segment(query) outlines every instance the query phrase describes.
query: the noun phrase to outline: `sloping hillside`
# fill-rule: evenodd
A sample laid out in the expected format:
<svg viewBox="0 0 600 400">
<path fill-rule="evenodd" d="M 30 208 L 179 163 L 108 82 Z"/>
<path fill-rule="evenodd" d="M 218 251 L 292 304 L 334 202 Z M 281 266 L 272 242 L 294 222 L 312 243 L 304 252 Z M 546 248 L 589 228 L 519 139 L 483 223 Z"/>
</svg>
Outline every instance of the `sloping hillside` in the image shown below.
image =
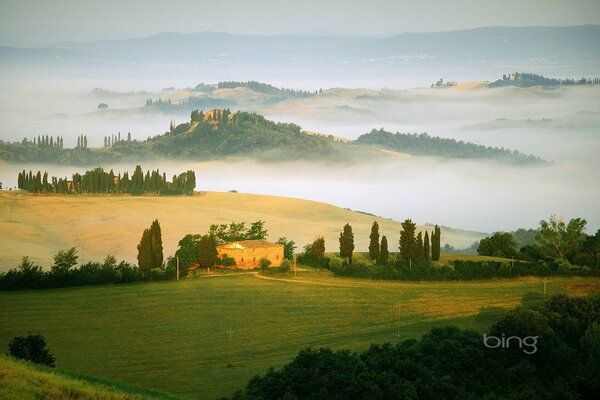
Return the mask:
<svg viewBox="0 0 600 400">
<path fill-rule="evenodd" d="M 401 227 L 399 222 L 351 211 L 324 203 L 291 198 L 237 193 L 199 192 L 192 196 L 106 196 L 102 195 L 44 196 L 5 191 L 0 193 L 0 210 L 11 210 L 10 223 L 6 213 L 2 214 L 0 222 L 0 268 L 5 270 L 15 266 L 23 256 L 30 256 L 32 260 L 46 266 L 50 264 L 53 256 L 60 249 L 77 247 L 82 260 L 102 260 L 108 253 L 135 263 L 137 252 L 136 247 L 140 240 L 143 230 L 149 226 L 153 219 L 158 219 L 161 224 L 165 257 L 174 254 L 179 240 L 187 233 L 205 233 L 211 224 L 261 220 L 265 221 L 269 239 L 275 241 L 281 236 L 295 241 L 299 250 L 318 236 L 324 236 L 327 251 L 337 251 L 339 234 L 345 222 L 351 224 L 355 234 L 356 251 L 367 251 L 371 224 L 375 219 L 379 222 L 381 235 L 387 235 L 391 251 L 395 249 Z M 485 236 L 481 233 L 442 228 L 442 243 L 449 243 L 457 248 L 466 247 Z"/>
<path fill-rule="evenodd" d="M 178 397 L 153 390 L 143 389 L 116 381 L 103 380 L 82 375 L 44 367 L 20 361 L 0 355 L 0 398 L 7 399 L 30 400 L 45 399 L 70 399 L 119 400 L 176 400 Z"/>
</svg>

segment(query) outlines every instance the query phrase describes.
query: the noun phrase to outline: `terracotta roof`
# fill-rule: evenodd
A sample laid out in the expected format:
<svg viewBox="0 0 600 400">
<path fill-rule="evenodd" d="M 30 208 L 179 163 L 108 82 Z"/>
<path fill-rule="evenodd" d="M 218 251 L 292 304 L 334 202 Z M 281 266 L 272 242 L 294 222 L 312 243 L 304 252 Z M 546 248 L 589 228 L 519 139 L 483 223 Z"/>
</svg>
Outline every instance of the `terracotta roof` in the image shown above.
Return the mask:
<svg viewBox="0 0 600 400">
<path fill-rule="evenodd" d="M 228 243 L 218 247 L 231 248 L 258 248 L 269 247 L 282 246 L 284 245 L 271 243 L 264 240 L 242 240 L 244 241 L 239 241 Z"/>
</svg>

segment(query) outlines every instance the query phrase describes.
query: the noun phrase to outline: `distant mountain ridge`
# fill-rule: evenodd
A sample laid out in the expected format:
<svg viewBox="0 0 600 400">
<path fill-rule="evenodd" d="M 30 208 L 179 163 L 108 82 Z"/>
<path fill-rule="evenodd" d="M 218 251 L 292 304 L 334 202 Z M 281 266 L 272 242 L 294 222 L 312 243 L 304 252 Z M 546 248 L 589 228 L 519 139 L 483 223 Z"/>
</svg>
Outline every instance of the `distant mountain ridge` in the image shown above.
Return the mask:
<svg viewBox="0 0 600 400">
<path fill-rule="evenodd" d="M 51 51 L 59 54 L 50 60 L 64 68 L 83 64 L 80 74 L 107 76 L 133 70 L 147 74 L 167 73 L 174 65 L 178 65 L 178 73 L 197 77 L 201 73 L 212 80 L 256 80 L 323 79 L 348 79 L 392 82 L 408 78 L 401 74 L 412 73 L 417 77 L 429 81 L 442 75 L 455 80 L 463 80 L 468 76 L 476 78 L 494 77 L 511 70 L 523 70 L 523 66 L 531 65 L 540 73 L 562 76 L 597 75 L 600 71 L 600 27 L 596 24 L 570 27 L 489 27 L 443 32 L 419 33 L 403 33 L 388 37 L 365 37 L 290 35 L 269 36 L 232 34 L 211 32 L 187 33 L 164 33 L 136 39 L 106 40 L 81 43 L 66 42 L 30 49 L 0 47 L 0 68 L 43 69 L 35 63 L 48 60 Z M 151 70 L 143 69 L 151 65 Z"/>
</svg>

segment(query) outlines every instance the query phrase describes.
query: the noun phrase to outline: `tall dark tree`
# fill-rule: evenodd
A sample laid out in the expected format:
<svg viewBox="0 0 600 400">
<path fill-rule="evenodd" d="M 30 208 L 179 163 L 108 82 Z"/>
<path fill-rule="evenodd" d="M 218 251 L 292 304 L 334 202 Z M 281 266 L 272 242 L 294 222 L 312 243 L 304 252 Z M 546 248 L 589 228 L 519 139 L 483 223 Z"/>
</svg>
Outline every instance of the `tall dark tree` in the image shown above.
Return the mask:
<svg viewBox="0 0 600 400">
<path fill-rule="evenodd" d="M 140 242 L 137 247 L 138 253 L 137 257 L 139 269 L 144 272 L 149 272 L 152 268 L 152 241 L 151 236 L 150 229 L 145 229 L 142 235 Z"/>
<path fill-rule="evenodd" d="M 158 268 L 162 266 L 164 258 L 163 255 L 163 250 L 161 229 L 158 220 L 154 220 L 151 225 L 150 229 L 151 241 L 152 267 L 153 268 Z"/>
<path fill-rule="evenodd" d="M 440 242 L 441 244 L 441 231 L 438 225 L 435 225 L 434 231 L 432 234 L 431 252 L 432 260 L 435 261 L 439 261 L 440 257 L 441 247 Z"/>
<path fill-rule="evenodd" d="M 378 260 L 380 255 L 379 232 L 379 225 L 375 220 L 372 225 L 370 236 L 369 249 L 369 256 L 373 263 L 374 263 Z"/>
<path fill-rule="evenodd" d="M 323 237 L 318 237 L 313 241 L 312 246 L 312 256 L 316 259 L 323 259 L 323 258 L 325 254 L 325 241 Z"/>
<path fill-rule="evenodd" d="M 429 260 L 430 258 L 430 243 L 429 234 L 427 230 L 425 231 L 424 240 L 424 250 L 423 255 L 425 260 Z"/>
<path fill-rule="evenodd" d="M 399 247 L 400 255 L 407 261 L 411 264 L 414 259 L 418 256 L 417 244 L 417 240 L 415 235 L 416 229 L 416 225 L 411 219 L 407 219 L 401 224 L 402 228 L 400 234 Z"/>
<path fill-rule="evenodd" d="M 209 268 L 214 266 L 217 261 L 218 253 L 217 248 L 217 244 L 214 236 L 210 234 L 206 234 L 201 237 L 199 242 L 198 261 L 201 267 L 205 268 Z"/>
<path fill-rule="evenodd" d="M 355 247 L 354 244 L 354 236 L 352 231 L 352 227 L 348 223 L 343 227 L 343 231 L 340 234 L 339 240 L 340 248 L 340 257 L 345 258 L 348 263 L 351 263 L 352 259 L 352 255 Z"/>
<path fill-rule="evenodd" d="M 388 261 L 389 257 L 388 244 L 387 238 L 384 234 L 381 239 L 381 244 L 380 248 L 379 261 L 380 264 L 386 264 Z"/>
</svg>

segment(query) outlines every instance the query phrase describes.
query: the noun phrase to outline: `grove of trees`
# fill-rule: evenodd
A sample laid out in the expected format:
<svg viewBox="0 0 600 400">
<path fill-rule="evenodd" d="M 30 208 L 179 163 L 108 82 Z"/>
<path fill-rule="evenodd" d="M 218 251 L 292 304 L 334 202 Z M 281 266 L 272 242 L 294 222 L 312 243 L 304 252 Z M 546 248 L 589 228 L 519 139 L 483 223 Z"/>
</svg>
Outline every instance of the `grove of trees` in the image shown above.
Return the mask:
<svg viewBox="0 0 600 400">
<path fill-rule="evenodd" d="M 140 165 L 137 165 L 131 176 L 126 172 L 116 175 L 112 169 L 108 172 L 100 167 L 87 171 L 82 175 L 78 173 L 73 174 L 72 179 L 52 177 L 49 181 L 48 173 L 39 171 L 35 175 L 31 170 L 27 173 L 24 169 L 18 176 L 18 188 L 32 192 L 48 194 L 53 193 L 61 194 L 80 193 L 97 193 L 132 194 L 136 195 L 145 194 L 160 194 L 167 195 L 192 194 L 196 184 L 195 172 L 191 170 L 173 176 L 171 182 L 167 180 L 166 173 L 161 174 L 158 169 L 144 173 Z"/>
</svg>

